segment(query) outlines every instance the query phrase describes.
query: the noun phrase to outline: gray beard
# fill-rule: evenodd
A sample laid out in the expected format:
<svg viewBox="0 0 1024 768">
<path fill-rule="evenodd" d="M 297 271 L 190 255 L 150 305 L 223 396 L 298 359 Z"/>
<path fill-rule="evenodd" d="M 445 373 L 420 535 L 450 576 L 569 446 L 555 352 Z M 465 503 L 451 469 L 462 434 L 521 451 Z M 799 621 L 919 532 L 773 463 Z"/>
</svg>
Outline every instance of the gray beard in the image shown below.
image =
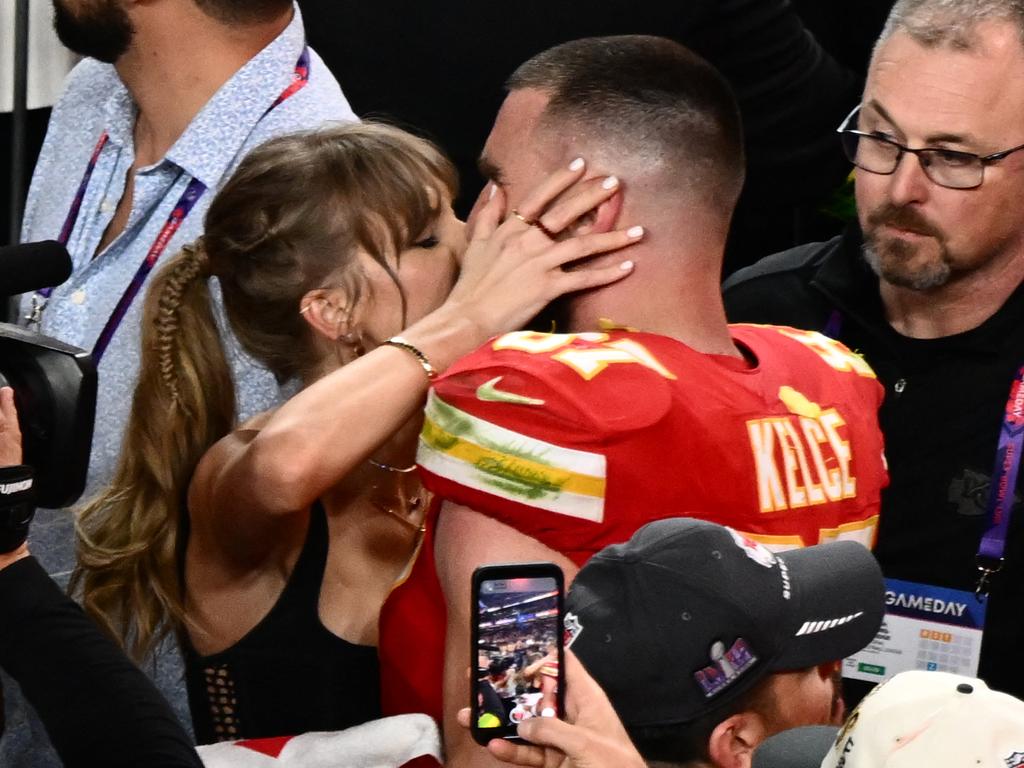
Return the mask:
<svg viewBox="0 0 1024 768">
<path fill-rule="evenodd" d="M 948 255 L 944 247 L 940 251 L 939 261 L 930 263 L 911 271 L 906 266 L 914 254 L 913 248 L 905 243 L 897 240 L 886 242 L 880 246 L 876 240 L 866 234 L 861 250 L 867 263 L 878 277 L 891 285 L 916 291 L 925 292 L 944 286 L 948 283 L 953 274 Z"/>
</svg>

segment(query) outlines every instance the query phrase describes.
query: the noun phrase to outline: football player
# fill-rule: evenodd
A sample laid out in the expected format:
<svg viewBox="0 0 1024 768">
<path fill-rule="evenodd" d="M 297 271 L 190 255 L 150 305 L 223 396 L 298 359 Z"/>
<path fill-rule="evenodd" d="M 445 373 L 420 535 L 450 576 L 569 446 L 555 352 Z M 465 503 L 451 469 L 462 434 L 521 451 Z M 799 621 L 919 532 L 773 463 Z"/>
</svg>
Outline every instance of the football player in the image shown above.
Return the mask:
<svg viewBox="0 0 1024 768">
<path fill-rule="evenodd" d="M 719 289 L 722 258 L 731 215 L 744 178 L 743 142 L 735 100 L 721 76 L 699 57 L 667 39 L 632 36 L 575 40 L 539 54 L 516 71 L 481 158 L 481 167 L 507 200 L 507 215 L 554 238 L 604 231 L 621 221 L 644 221 L 645 240 L 630 247 L 633 274 L 605 288 L 575 294 L 552 314 L 561 322 L 555 334 L 525 331 L 496 338 L 439 377 L 429 399 L 418 459 L 427 486 L 445 502 L 434 507 L 412 576 L 389 599 L 382 614 L 381 647 L 386 712 L 421 711 L 440 715 L 442 653 L 446 749 L 451 766 L 490 759 L 455 723 L 455 713 L 468 702 L 470 574 L 481 563 L 543 560 L 559 563 L 569 581 L 590 555 L 658 518 L 691 515 L 730 525 L 749 539 L 779 550 L 843 538 L 873 544 L 881 490 L 887 481 L 876 411 L 883 395 L 871 369 L 854 353 L 819 334 L 766 326 L 727 326 Z M 609 174 L 618 191 L 588 215 L 570 223 L 527 207 L 525 193 L 549 171 L 582 155 L 590 174 Z"/>
</svg>

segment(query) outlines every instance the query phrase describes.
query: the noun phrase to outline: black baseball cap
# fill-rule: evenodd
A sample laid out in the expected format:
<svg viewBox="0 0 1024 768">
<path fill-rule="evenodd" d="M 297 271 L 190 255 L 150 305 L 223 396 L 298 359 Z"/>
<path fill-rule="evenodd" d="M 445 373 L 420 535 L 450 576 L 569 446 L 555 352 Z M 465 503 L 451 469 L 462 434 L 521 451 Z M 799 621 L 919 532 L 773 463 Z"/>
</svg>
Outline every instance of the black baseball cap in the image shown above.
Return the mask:
<svg viewBox="0 0 1024 768">
<path fill-rule="evenodd" d="M 675 518 L 655 521 L 638 530 L 628 542 L 608 547 L 590 559 L 575 578 L 566 600 L 567 643 L 606 692 L 627 728 L 688 723 L 737 698 L 771 672 L 803 669 L 843 658 L 862 649 L 875 637 L 884 616 L 884 584 L 881 570 L 869 550 L 857 542 L 841 541 L 776 554 L 727 527 L 691 518 Z"/>
</svg>

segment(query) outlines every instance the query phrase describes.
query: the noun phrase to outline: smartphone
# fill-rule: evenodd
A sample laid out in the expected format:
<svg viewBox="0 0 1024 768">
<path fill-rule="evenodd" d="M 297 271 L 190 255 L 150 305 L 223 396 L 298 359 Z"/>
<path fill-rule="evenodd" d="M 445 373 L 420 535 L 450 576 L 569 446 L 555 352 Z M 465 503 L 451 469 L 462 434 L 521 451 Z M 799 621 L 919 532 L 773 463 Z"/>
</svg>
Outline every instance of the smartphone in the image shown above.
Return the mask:
<svg viewBox="0 0 1024 768">
<path fill-rule="evenodd" d="M 561 569 L 552 562 L 481 566 L 474 572 L 472 581 L 471 710 L 471 732 L 478 743 L 485 745 L 494 737 L 518 742 L 517 724 L 530 717 L 561 717 L 564 711 L 564 579 Z"/>
</svg>

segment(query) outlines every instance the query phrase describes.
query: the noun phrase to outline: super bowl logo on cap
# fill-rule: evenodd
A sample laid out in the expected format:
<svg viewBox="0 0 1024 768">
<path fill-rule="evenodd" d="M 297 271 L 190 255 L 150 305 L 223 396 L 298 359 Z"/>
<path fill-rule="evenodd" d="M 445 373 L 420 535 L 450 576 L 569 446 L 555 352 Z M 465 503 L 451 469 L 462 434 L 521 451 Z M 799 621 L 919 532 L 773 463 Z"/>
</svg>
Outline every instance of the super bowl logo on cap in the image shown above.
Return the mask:
<svg viewBox="0 0 1024 768">
<path fill-rule="evenodd" d="M 583 628 L 577 616 L 571 612 L 566 612 L 563 623 L 564 629 L 563 644 L 565 648 L 570 648 L 582 631 Z"/>
<path fill-rule="evenodd" d="M 728 650 L 722 641 L 716 641 L 711 647 L 709 653 L 712 664 L 694 673 L 694 678 L 703 691 L 706 698 L 710 698 L 721 692 L 753 665 L 758 660 L 744 638 L 738 638 Z"/>
<path fill-rule="evenodd" d="M 1024 752 L 1016 752 L 1004 760 L 1005 761 L 1007 768 L 1020 768 L 1024 767 Z"/>
<path fill-rule="evenodd" d="M 769 569 L 776 564 L 776 559 L 775 555 L 763 545 L 747 537 L 732 529 L 727 527 L 726 529 L 732 537 L 735 542 L 751 560 Z"/>
</svg>

